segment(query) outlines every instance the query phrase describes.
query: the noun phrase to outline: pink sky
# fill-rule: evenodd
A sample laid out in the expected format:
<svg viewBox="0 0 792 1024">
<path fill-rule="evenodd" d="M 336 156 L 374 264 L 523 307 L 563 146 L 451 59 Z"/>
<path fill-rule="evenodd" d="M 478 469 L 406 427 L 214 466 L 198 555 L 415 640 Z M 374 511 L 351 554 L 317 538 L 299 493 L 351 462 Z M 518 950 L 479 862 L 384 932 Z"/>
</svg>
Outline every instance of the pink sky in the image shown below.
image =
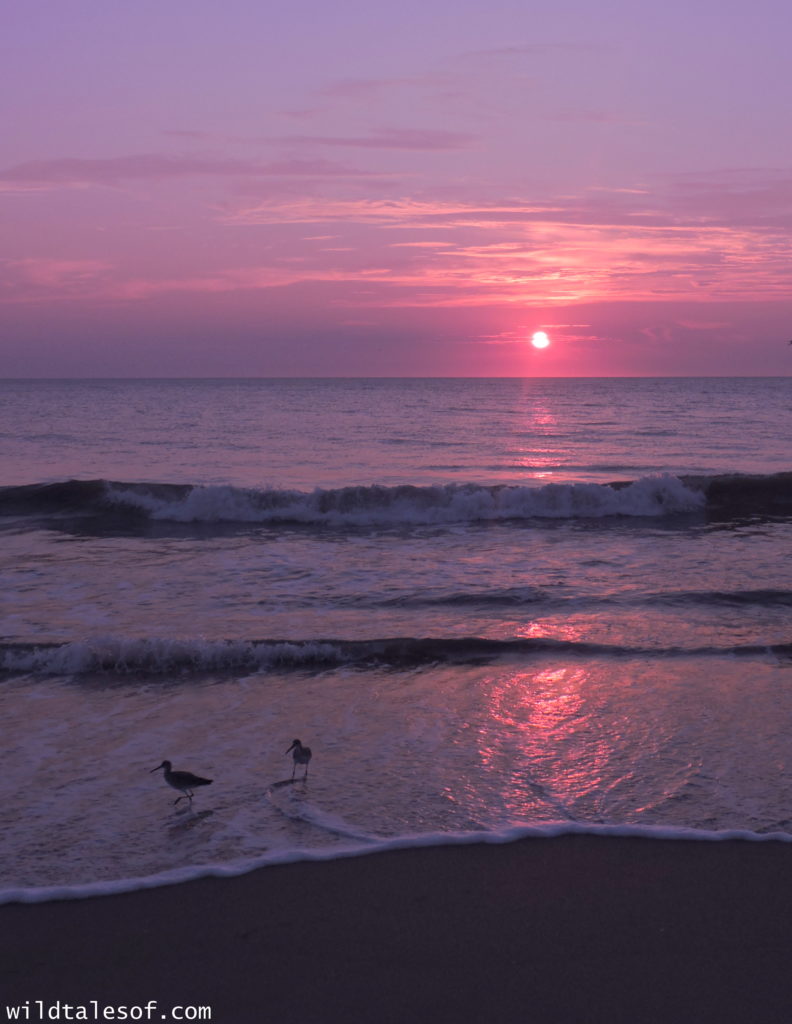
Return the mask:
<svg viewBox="0 0 792 1024">
<path fill-rule="evenodd" d="M 140 0 L 126 5 L 94 0 L 13 0 L 4 17 L 0 78 L 4 97 L 13 97 L 0 145 L 0 376 L 491 375 L 791 374 L 792 370 L 792 96 L 788 56 L 792 11 L 786 0 L 672 0 L 663 4 L 577 0 L 403 0 L 398 4 L 299 0 L 283 5 L 251 0 Z M 554 342 L 541 353 L 526 343 L 541 328 Z"/>
</svg>

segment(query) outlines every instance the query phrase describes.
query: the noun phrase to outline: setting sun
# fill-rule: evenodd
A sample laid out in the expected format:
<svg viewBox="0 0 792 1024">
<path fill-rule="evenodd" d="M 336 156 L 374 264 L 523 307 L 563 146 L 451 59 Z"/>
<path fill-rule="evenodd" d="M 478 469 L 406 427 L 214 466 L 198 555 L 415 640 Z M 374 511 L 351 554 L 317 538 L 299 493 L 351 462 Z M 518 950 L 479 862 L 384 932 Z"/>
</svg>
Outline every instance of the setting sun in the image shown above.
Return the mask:
<svg viewBox="0 0 792 1024">
<path fill-rule="evenodd" d="M 543 331 L 537 331 L 532 336 L 531 343 L 535 348 L 540 349 L 547 348 L 550 344 L 550 340 L 547 334 Z"/>
</svg>

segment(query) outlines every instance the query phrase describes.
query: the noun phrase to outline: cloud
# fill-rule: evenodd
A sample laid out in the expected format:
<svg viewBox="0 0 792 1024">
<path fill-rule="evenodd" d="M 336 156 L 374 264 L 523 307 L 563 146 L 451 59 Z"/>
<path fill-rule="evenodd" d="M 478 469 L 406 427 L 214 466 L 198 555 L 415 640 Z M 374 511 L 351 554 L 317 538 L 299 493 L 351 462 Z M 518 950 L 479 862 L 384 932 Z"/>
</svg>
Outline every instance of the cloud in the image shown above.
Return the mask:
<svg viewBox="0 0 792 1024">
<path fill-rule="evenodd" d="M 700 331 L 722 331 L 731 327 L 730 322 L 725 320 L 689 320 L 681 319 L 676 322 L 678 326 L 689 330 Z"/>
<path fill-rule="evenodd" d="M 676 175 L 668 179 L 668 188 L 674 207 L 685 215 L 742 225 L 760 225 L 770 231 L 774 225 L 778 233 L 787 233 L 792 224 L 792 174 L 787 170 L 731 169 L 712 174 L 692 174 Z"/>
<path fill-rule="evenodd" d="M 467 70 L 461 72 L 453 69 L 434 69 L 400 77 L 364 78 L 346 78 L 332 81 L 315 92 L 322 102 L 330 101 L 329 106 L 347 108 L 350 103 L 366 107 L 379 107 L 391 103 L 398 96 L 401 106 L 412 110 L 447 109 L 450 102 L 453 117 L 457 120 L 461 110 L 467 117 L 478 104 L 476 94 L 477 76 Z"/>
<path fill-rule="evenodd" d="M 228 211 L 229 223 L 277 226 L 312 224 L 316 232 L 326 225 L 341 237 L 337 246 L 358 252 L 361 268 L 367 260 L 387 269 L 377 301 L 448 304 L 503 303 L 560 303 L 615 300 L 690 299 L 694 300 L 780 298 L 788 292 L 788 269 L 792 255 L 792 241 L 770 222 L 764 226 L 729 222 L 725 215 L 720 222 L 689 211 L 673 189 L 639 187 L 582 193 L 545 202 L 482 203 L 406 197 L 392 199 L 296 196 L 289 200 L 272 200 Z M 354 263 L 348 260 L 344 269 L 354 273 Z"/>
<path fill-rule="evenodd" d="M 397 150 L 431 151 L 458 150 L 468 148 L 475 142 L 476 136 L 468 133 L 450 131 L 438 129 L 385 129 L 371 135 L 365 136 L 289 135 L 277 140 L 283 143 L 302 145 L 320 145 L 338 147 Z"/>
<path fill-rule="evenodd" d="M 196 174 L 236 179 L 233 196 L 208 205 L 202 194 L 201 227 L 208 244 L 195 247 L 196 227 L 188 235 L 178 228 L 164 241 L 162 231 L 148 258 L 117 248 L 118 265 L 112 269 L 98 260 L 18 261 L 4 265 L 9 300 L 26 301 L 44 293 L 63 298 L 95 292 L 97 299 L 116 298 L 131 301 L 162 293 L 255 291 L 299 286 L 332 288 L 337 304 L 358 309 L 541 305 L 545 308 L 584 302 L 683 300 L 701 303 L 723 300 L 781 299 L 788 295 L 792 237 L 778 228 L 778 214 L 788 210 L 792 184 L 786 175 L 743 173 L 707 178 L 657 179 L 547 198 L 487 201 L 487 185 L 457 190 L 413 182 L 414 195 L 395 179 L 324 159 L 244 160 L 148 154 L 138 157 L 31 162 L 3 172 L 0 181 L 55 187 L 115 183 L 127 180 L 175 180 Z M 80 255 L 92 252 L 85 237 Z"/>
<path fill-rule="evenodd" d="M 113 271 L 113 265 L 103 260 L 80 259 L 27 258 L 0 260 L 0 294 L 6 302 L 26 302 L 35 301 L 42 297 L 93 295 L 105 289 Z"/>
<path fill-rule="evenodd" d="M 377 172 L 356 169 L 326 160 L 289 159 L 264 163 L 240 159 L 150 154 L 139 154 L 110 158 L 65 158 L 21 163 L 0 172 L 0 190 L 38 190 L 45 188 L 95 185 L 116 186 L 126 181 L 139 180 L 159 181 L 191 177 L 255 178 L 284 177 L 352 178 L 377 176 Z"/>
<path fill-rule="evenodd" d="M 359 169 L 350 167 L 325 160 L 307 160 L 291 159 L 278 161 L 261 166 L 259 170 L 251 172 L 254 176 L 279 176 L 283 177 L 302 176 L 325 178 L 329 177 L 362 178 L 381 177 L 380 172 Z"/>
</svg>

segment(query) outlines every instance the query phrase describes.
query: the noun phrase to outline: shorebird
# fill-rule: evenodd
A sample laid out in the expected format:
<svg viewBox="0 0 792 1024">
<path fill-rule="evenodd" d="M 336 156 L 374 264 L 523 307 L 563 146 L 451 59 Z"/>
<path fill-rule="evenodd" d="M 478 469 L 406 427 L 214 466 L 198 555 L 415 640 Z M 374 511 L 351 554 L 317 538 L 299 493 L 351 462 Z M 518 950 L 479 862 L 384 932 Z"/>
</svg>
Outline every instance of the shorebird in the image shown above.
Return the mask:
<svg viewBox="0 0 792 1024">
<path fill-rule="evenodd" d="M 292 779 L 294 779 L 296 768 L 298 764 L 306 766 L 303 778 L 307 780 L 308 766 L 312 756 L 312 752 L 310 748 L 303 745 L 299 739 L 295 739 L 285 753 L 293 752 L 293 768 Z"/>
<path fill-rule="evenodd" d="M 193 794 L 192 790 L 197 787 L 211 784 L 213 780 L 200 777 L 186 771 L 173 771 L 171 762 L 167 759 L 150 772 L 152 773 L 164 768 L 164 779 L 171 787 L 181 792 L 181 796 L 174 801 L 174 805 L 184 798 L 192 802 Z"/>
</svg>

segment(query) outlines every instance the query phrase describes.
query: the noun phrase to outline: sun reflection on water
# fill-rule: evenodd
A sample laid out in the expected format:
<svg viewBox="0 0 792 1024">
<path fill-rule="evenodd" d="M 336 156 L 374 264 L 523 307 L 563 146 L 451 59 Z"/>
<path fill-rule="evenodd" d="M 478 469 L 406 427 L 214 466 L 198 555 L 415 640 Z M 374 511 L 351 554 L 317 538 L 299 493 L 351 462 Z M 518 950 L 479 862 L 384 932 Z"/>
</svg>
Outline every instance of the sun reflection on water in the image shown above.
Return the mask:
<svg viewBox="0 0 792 1024">
<path fill-rule="evenodd" d="M 488 701 L 488 726 L 480 731 L 480 756 L 483 769 L 501 776 L 503 808 L 513 820 L 542 819 L 592 820 L 598 815 L 597 795 L 602 793 L 603 782 L 614 754 L 613 739 L 604 732 L 598 713 L 597 702 L 589 692 L 586 667 L 566 666 L 529 672 L 518 668 L 491 677 Z"/>
<path fill-rule="evenodd" d="M 558 420 L 556 413 L 547 402 L 541 401 L 537 395 L 528 393 L 525 397 L 526 410 L 516 415 L 513 427 L 515 434 L 510 455 L 514 467 L 529 471 L 536 480 L 551 477 L 559 467 L 560 454 L 557 436 Z"/>
</svg>

